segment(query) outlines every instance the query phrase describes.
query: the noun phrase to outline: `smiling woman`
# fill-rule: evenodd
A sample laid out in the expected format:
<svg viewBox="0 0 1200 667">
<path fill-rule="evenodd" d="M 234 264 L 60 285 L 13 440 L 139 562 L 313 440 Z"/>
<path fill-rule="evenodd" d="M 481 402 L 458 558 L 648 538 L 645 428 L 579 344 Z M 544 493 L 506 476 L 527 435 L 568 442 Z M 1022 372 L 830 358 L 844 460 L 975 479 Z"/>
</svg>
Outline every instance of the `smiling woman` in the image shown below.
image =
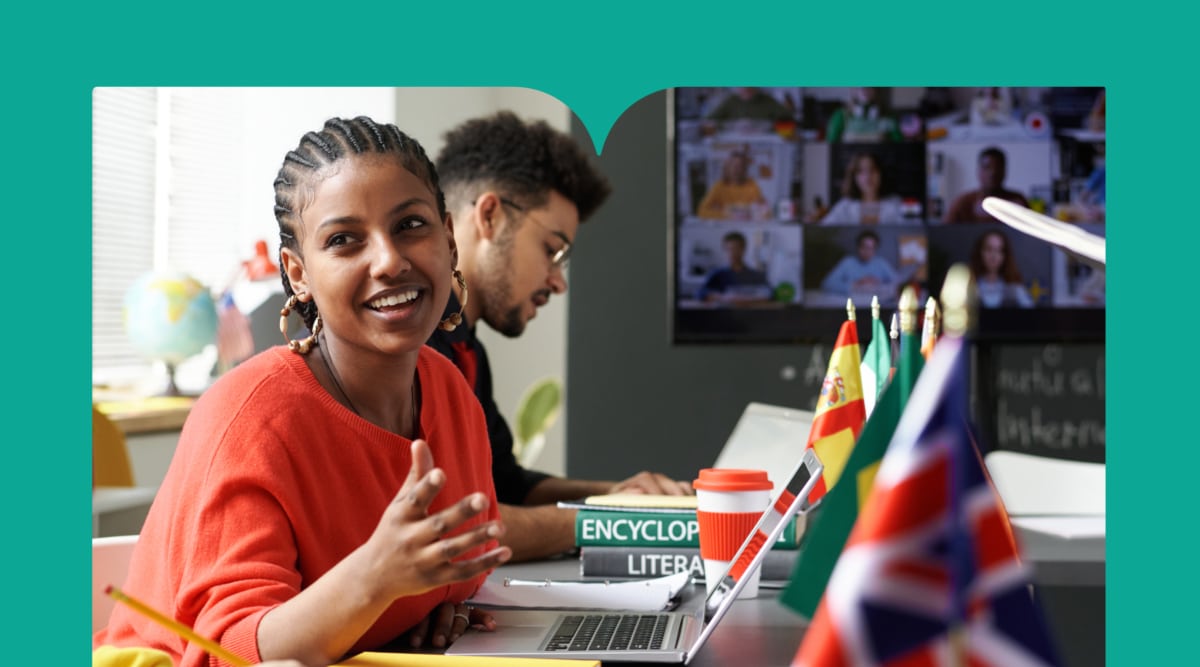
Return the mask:
<svg viewBox="0 0 1200 667">
<path fill-rule="evenodd" d="M 182 431 L 178 450 L 140 535 L 125 589 L 157 608 L 177 610 L 178 620 L 249 660 L 291 658 L 328 665 L 349 652 L 375 648 L 404 637 L 414 645 L 446 646 L 472 624 L 491 625 L 490 615 L 464 606 L 490 569 L 509 558 L 511 551 L 495 542 L 501 533 L 490 470 L 486 426 L 480 406 L 454 365 L 423 344 L 441 322 L 456 279 L 457 250 L 435 169 L 419 144 L 394 126 L 362 117 L 330 120 L 287 154 L 275 183 L 282 281 L 288 300 L 283 316 L 297 311 L 310 331 L 306 338 L 266 350 L 224 374 L 195 405 Z M 181 666 L 205 664 L 203 653 L 119 608 L 95 643 L 154 647 L 167 652 Z"/>
</svg>

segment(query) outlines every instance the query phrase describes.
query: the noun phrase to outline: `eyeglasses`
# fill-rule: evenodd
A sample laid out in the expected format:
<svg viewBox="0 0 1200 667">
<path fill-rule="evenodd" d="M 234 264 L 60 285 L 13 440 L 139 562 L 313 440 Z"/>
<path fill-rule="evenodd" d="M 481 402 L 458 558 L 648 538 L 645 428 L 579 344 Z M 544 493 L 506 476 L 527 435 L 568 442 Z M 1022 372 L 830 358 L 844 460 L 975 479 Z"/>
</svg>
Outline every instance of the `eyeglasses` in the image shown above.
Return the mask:
<svg viewBox="0 0 1200 667">
<path fill-rule="evenodd" d="M 506 198 L 501 197 L 499 200 L 503 205 L 508 206 L 519 212 L 524 213 L 526 218 L 532 221 L 543 229 L 557 236 L 561 240 L 563 245 L 558 249 L 554 251 L 548 252 L 548 254 L 552 267 L 559 268 L 564 268 L 569 260 L 572 249 L 572 244 L 568 237 L 560 231 L 552 229 L 531 215 L 526 212 L 525 208 Z"/>
</svg>

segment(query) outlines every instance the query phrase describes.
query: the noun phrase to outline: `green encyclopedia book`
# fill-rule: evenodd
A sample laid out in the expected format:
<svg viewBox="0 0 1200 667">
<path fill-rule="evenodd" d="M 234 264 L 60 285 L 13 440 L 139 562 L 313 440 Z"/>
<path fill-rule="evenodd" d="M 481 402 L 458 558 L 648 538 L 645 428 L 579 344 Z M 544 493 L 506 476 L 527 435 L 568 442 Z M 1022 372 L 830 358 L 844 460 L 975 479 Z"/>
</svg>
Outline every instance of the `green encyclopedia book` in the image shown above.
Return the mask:
<svg viewBox="0 0 1200 667">
<path fill-rule="evenodd" d="M 679 547 L 699 548 L 699 529 L 695 511 L 625 511 L 578 509 L 575 521 L 575 543 L 577 547 L 600 546 Z M 803 533 L 803 515 L 799 515 L 786 526 L 774 549 L 795 550 L 799 548 L 799 538 Z"/>
</svg>

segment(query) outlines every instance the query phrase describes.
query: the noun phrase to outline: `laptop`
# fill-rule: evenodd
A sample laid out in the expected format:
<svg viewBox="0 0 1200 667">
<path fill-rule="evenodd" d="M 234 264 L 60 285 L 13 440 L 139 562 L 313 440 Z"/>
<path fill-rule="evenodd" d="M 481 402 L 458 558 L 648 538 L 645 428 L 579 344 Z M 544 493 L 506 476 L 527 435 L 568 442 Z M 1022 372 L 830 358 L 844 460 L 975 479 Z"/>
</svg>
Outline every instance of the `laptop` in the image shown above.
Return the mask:
<svg viewBox="0 0 1200 667">
<path fill-rule="evenodd" d="M 797 448 L 804 446 L 807 441 L 814 417 L 814 412 L 751 402 L 746 407 L 712 466 L 719 468 L 759 469 L 767 471 L 769 480 L 788 479 L 795 464 Z"/>
<path fill-rule="evenodd" d="M 806 444 L 814 417 L 814 412 L 754 402 L 747 404 L 711 467 L 765 470 L 772 481 L 790 478 L 794 468 L 796 450 Z M 588 497 L 575 501 L 559 501 L 558 507 L 573 509 L 608 507 L 615 509 L 636 506 L 647 512 L 646 506 L 655 503 L 667 509 L 695 508 L 695 496 L 648 496 L 641 494 L 619 494 Z"/>
<path fill-rule="evenodd" d="M 469 630 L 446 650 L 446 655 L 533 658 L 596 659 L 606 662 L 651 662 L 689 664 L 728 611 L 752 573 L 759 569 L 768 551 L 760 546 L 776 542 L 791 518 L 807 506 L 807 499 L 824 469 L 814 451 L 807 449 L 785 478 L 788 482 L 777 487 L 770 504 L 731 561 L 731 566 L 706 598 L 704 606 L 692 612 L 669 611 L 651 612 L 563 609 L 490 609 L 498 627 L 492 632 Z M 796 446 L 794 442 L 791 456 L 793 461 Z"/>
</svg>

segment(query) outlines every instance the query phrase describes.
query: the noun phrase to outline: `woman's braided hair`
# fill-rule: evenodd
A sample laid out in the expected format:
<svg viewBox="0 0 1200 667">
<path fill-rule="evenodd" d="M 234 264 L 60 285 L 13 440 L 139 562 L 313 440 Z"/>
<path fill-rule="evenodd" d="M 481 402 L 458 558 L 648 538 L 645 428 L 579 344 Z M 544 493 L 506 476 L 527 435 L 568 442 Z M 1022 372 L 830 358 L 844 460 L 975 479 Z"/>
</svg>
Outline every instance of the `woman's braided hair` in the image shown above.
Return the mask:
<svg viewBox="0 0 1200 667">
<path fill-rule="evenodd" d="M 274 210 L 279 229 L 281 250 L 286 247 L 300 255 L 297 227 L 301 222 L 301 212 L 310 200 L 315 187 L 328 168 L 348 156 L 372 153 L 395 156 L 403 167 L 426 182 L 436 195 L 439 216 L 444 218 L 446 213 L 445 200 L 434 165 L 421 145 L 393 124 L 379 124 L 364 115 L 351 119 L 333 118 L 326 121 L 321 131 L 305 133 L 297 148 L 287 153 L 274 184 L 275 198 Z M 312 301 L 299 303 L 296 308 L 308 328 L 312 329 L 317 313 L 316 305 Z M 280 271 L 285 293 L 290 298 L 294 292 L 281 260 Z"/>
</svg>

